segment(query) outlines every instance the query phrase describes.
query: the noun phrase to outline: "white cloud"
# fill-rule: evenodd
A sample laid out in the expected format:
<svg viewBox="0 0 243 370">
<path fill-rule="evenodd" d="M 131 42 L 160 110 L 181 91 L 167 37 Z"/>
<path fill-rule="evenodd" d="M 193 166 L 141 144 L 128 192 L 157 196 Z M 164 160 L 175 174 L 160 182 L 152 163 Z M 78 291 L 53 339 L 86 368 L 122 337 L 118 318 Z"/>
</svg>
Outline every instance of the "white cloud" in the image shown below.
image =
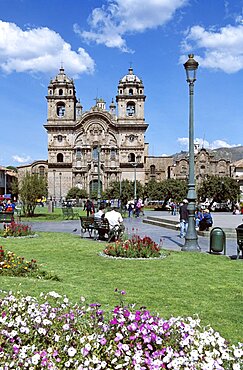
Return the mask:
<svg viewBox="0 0 243 370">
<path fill-rule="evenodd" d="M 239 24 L 235 26 L 229 25 L 216 30 L 214 29 L 207 30 L 201 26 L 195 26 L 189 29 L 182 43 L 182 51 L 194 51 L 198 49 L 202 49 L 202 55 L 195 56 L 195 58 L 199 63 L 201 67 L 218 70 L 221 70 L 227 73 L 234 73 L 243 69 L 243 24 Z M 187 59 L 184 55 L 181 59 L 181 62 Z"/>
<path fill-rule="evenodd" d="M 14 162 L 21 163 L 25 163 L 30 162 L 31 158 L 30 156 L 22 157 L 24 156 L 14 155 L 13 154 L 12 158 Z"/>
<path fill-rule="evenodd" d="M 94 62 L 87 52 L 83 48 L 79 48 L 76 52 L 71 49 L 71 45 L 64 41 L 59 34 L 48 28 L 39 28 L 23 30 L 13 23 L 0 21 L 0 68 L 6 73 L 10 73 L 14 71 L 19 72 L 49 72 L 47 73 L 55 72 L 58 66 L 63 62 L 66 70 L 73 75 L 78 75 L 87 72 L 92 72 L 94 69 Z"/>
<path fill-rule="evenodd" d="M 241 146 L 241 144 L 230 144 L 223 140 L 218 139 L 213 141 L 210 144 L 208 141 L 201 138 L 196 138 L 194 141 L 194 143 L 198 143 L 201 149 L 202 148 L 210 149 L 225 148 L 229 148 L 234 147 Z M 177 141 L 182 148 L 184 148 L 184 150 L 188 150 L 189 144 L 189 139 L 187 138 L 178 138 Z"/>
<path fill-rule="evenodd" d="M 187 4 L 189 0 L 107 0 L 107 4 L 93 10 L 89 20 L 90 31 L 81 31 L 78 25 L 74 25 L 74 31 L 80 35 L 86 42 L 95 42 L 98 44 L 103 44 L 109 47 L 115 47 L 120 49 L 125 52 L 130 51 L 126 45 L 126 42 L 124 36 L 129 33 L 143 32 L 143 31 L 161 26 L 172 19 L 177 9 L 181 8 Z"/>
</svg>

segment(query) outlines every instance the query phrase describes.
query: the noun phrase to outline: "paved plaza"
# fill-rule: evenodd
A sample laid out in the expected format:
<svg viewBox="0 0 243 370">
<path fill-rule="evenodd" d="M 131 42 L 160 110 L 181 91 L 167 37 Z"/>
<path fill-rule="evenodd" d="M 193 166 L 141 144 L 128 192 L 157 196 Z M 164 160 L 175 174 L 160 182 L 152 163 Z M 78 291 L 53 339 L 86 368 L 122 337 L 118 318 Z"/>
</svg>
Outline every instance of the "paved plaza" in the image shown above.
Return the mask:
<svg viewBox="0 0 243 370">
<path fill-rule="evenodd" d="M 184 244 L 184 239 L 179 239 L 179 230 L 173 230 L 148 224 L 143 222 L 143 219 L 149 216 L 161 217 L 180 221 L 178 220 L 178 215 L 172 216 L 166 212 L 145 211 L 145 216 L 137 218 L 125 218 L 124 223 L 126 228 L 126 232 L 130 235 L 135 233 L 141 236 L 149 236 L 164 248 L 170 250 L 181 251 L 181 248 Z M 65 232 L 80 236 L 80 220 L 64 220 L 59 222 L 37 222 L 29 223 L 32 227 L 33 232 L 34 231 Z M 242 219 L 243 215 L 233 215 L 230 213 L 213 213 L 214 227 L 216 226 L 224 228 L 236 228 L 239 224 L 243 223 Z M 226 238 L 226 254 L 232 258 L 236 258 L 237 243 L 236 238 Z M 204 237 L 198 236 L 198 242 L 201 248 L 202 252 L 208 252 L 210 243 L 209 237 Z"/>
</svg>

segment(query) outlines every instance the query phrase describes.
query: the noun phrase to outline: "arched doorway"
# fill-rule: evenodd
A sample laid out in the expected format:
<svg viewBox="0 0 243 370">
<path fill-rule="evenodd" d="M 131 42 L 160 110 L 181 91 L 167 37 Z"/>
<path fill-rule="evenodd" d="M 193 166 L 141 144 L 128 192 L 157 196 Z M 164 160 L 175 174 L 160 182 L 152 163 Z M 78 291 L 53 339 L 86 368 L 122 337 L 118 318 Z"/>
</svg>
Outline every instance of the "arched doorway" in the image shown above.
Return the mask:
<svg viewBox="0 0 243 370">
<path fill-rule="evenodd" d="M 92 180 L 91 182 L 90 180 L 89 189 L 89 194 L 93 194 L 94 193 L 98 195 L 98 180 Z M 100 194 L 102 191 L 102 183 L 100 180 Z"/>
</svg>

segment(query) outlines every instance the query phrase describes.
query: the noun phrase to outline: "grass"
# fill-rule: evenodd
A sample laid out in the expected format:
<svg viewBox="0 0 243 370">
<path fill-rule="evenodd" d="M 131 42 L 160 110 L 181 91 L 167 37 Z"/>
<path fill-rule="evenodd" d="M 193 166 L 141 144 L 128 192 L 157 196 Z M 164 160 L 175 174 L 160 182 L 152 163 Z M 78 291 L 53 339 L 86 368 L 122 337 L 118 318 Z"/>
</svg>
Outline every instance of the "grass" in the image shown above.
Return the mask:
<svg viewBox="0 0 243 370">
<path fill-rule="evenodd" d="M 25 216 L 21 214 L 21 222 L 37 222 L 58 221 L 62 221 L 63 219 L 62 209 L 59 207 L 55 207 L 53 213 L 48 213 L 48 209 L 45 205 L 44 207 L 37 206 L 35 209 L 34 216 L 32 217 L 25 217 Z M 76 214 L 76 212 L 81 216 L 85 216 L 87 211 L 83 211 L 83 208 L 79 207 L 74 207 L 73 209 Z"/>
<path fill-rule="evenodd" d="M 127 291 L 126 303 L 136 303 L 137 307 L 146 306 L 150 311 L 159 313 L 166 318 L 179 315 L 186 316 L 198 314 L 202 321 L 203 325 L 210 325 L 224 337 L 232 342 L 243 341 L 243 317 L 242 313 L 243 301 L 243 289 L 242 285 L 243 267 L 242 261 L 232 261 L 226 257 L 195 253 L 171 252 L 167 258 L 160 260 L 143 261 L 135 260 L 118 260 L 99 257 L 98 252 L 103 250 L 107 244 L 81 239 L 80 237 L 64 233 L 39 233 L 39 237 L 32 239 L 1 239 L 0 243 L 3 247 L 29 259 L 35 258 L 43 270 L 58 275 L 62 280 L 61 282 L 41 280 L 30 278 L 1 276 L 1 289 L 16 291 L 20 290 L 25 294 L 36 296 L 40 293 L 54 290 L 61 294 L 65 294 L 74 302 L 79 301 L 80 296 L 84 296 L 89 303 L 98 302 L 111 308 L 118 302 L 113 290 L 116 288 Z"/>
</svg>

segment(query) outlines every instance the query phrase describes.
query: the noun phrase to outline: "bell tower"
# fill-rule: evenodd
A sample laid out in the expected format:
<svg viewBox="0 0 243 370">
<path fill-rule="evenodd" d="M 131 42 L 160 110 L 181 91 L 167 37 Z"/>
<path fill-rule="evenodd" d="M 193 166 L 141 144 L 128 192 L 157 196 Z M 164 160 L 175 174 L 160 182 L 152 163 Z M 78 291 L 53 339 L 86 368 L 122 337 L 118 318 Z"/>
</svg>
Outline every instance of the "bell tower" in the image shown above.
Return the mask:
<svg viewBox="0 0 243 370">
<path fill-rule="evenodd" d="M 55 78 L 50 81 L 48 88 L 48 95 L 46 96 L 48 108 L 47 124 L 73 124 L 76 119 L 76 102 L 77 104 L 76 93 L 74 83 L 72 79 L 68 78 L 64 72 L 64 68 L 61 67 L 58 74 Z"/>
<path fill-rule="evenodd" d="M 144 123 L 144 104 L 146 97 L 144 94 L 144 88 L 142 80 L 137 77 L 133 72 L 133 68 L 129 67 L 128 74 L 123 77 L 119 82 L 118 87 L 118 95 L 116 96 L 116 100 L 118 108 L 118 123 Z"/>
</svg>

